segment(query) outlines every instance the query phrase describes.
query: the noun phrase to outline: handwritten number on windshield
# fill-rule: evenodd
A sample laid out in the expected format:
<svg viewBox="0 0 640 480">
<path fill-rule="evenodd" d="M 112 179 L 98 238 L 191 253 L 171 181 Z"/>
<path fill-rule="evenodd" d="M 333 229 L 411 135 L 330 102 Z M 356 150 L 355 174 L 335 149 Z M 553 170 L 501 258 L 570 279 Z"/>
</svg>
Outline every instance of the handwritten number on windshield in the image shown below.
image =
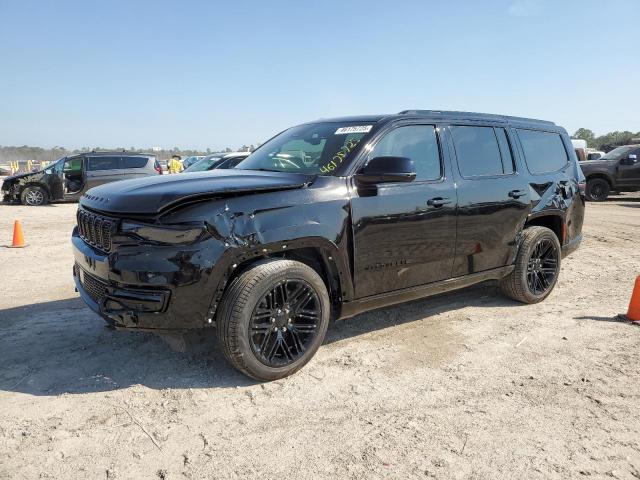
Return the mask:
<svg viewBox="0 0 640 480">
<path fill-rule="evenodd" d="M 359 144 L 360 140 L 350 139 L 332 158 L 332 160 L 325 165 L 320 167 L 321 173 L 328 174 L 337 168 L 344 160 L 349 153 Z"/>
</svg>

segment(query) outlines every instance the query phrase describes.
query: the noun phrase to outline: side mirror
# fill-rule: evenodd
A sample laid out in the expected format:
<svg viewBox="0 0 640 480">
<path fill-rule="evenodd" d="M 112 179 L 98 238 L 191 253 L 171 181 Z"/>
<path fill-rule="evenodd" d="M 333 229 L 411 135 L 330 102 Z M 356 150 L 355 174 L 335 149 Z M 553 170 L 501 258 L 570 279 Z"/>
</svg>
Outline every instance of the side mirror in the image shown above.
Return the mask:
<svg viewBox="0 0 640 480">
<path fill-rule="evenodd" d="M 638 162 L 637 155 L 635 154 L 631 154 L 627 157 L 622 159 L 620 163 L 623 165 L 634 165 Z"/>
<path fill-rule="evenodd" d="M 385 156 L 372 158 L 367 164 L 356 176 L 356 180 L 360 183 L 365 184 L 391 183 L 394 182 L 412 182 L 416 177 L 413 160 L 405 157 Z"/>
</svg>

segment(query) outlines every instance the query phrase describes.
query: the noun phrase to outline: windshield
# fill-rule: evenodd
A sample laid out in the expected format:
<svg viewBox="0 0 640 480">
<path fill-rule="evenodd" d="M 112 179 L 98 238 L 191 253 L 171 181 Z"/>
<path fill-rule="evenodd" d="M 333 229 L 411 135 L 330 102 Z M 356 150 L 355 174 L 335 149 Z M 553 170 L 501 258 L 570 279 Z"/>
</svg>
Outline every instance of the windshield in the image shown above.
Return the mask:
<svg viewBox="0 0 640 480">
<path fill-rule="evenodd" d="M 223 157 L 215 156 L 206 157 L 194 163 L 186 169 L 184 171 L 185 173 L 190 172 L 205 171 L 210 169 L 213 165 L 219 161 Z"/>
<path fill-rule="evenodd" d="M 617 160 L 623 157 L 627 153 L 635 147 L 633 146 L 622 146 L 618 147 L 604 155 L 605 156 L 600 157 L 600 160 Z"/>
<path fill-rule="evenodd" d="M 339 166 L 347 161 L 353 151 L 373 127 L 373 123 L 343 123 L 326 122 L 320 123 L 306 124 L 288 129 L 261 146 L 235 168 L 250 170 L 260 170 L 323 175 L 332 175 L 339 171 Z"/>
</svg>

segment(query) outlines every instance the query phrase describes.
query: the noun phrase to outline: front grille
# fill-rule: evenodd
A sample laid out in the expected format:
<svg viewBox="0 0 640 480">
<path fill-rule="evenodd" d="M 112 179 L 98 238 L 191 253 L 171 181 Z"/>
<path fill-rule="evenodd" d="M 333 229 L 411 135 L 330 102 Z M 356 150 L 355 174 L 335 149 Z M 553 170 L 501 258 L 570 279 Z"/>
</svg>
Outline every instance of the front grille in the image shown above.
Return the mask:
<svg viewBox="0 0 640 480">
<path fill-rule="evenodd" d="M 82 209 L 78 209 L 77 215 L 78 233 L 83 240 L 94 247 L 105 252 L 109 252 L 112 247 L 112 236 L 115 231 L 116 225 L 116 220 L 106 217 Z"/>
<path fill-rule="evenodd" d="M 107 293 L 107 284 L 99 280 L 91 275 L 86 273 L 76 266 L 76 271 L 81 284 L 83 289 L 96 303 L 100 305 L 102 301 L 105 297 Z"/>
</svg>

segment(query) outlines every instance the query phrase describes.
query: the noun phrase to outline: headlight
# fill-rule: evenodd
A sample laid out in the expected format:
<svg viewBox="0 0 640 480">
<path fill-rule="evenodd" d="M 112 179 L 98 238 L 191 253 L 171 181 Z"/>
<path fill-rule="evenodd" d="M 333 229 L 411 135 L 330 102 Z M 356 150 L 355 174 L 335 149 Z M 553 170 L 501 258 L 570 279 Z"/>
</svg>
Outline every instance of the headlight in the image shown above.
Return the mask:
<svg viewBox="0 0 640 480">
<path fill-rule="evenodd" d="M 191 243 L 199 239 L 205 232 L 204 224 L 168 225 L 159 226 L 127 221 L 123 221 L 120 228 L 121 233 L 129 235 L 133 235 L 149 241 L 171 244 L 186 244 Z"/>
</svg>

